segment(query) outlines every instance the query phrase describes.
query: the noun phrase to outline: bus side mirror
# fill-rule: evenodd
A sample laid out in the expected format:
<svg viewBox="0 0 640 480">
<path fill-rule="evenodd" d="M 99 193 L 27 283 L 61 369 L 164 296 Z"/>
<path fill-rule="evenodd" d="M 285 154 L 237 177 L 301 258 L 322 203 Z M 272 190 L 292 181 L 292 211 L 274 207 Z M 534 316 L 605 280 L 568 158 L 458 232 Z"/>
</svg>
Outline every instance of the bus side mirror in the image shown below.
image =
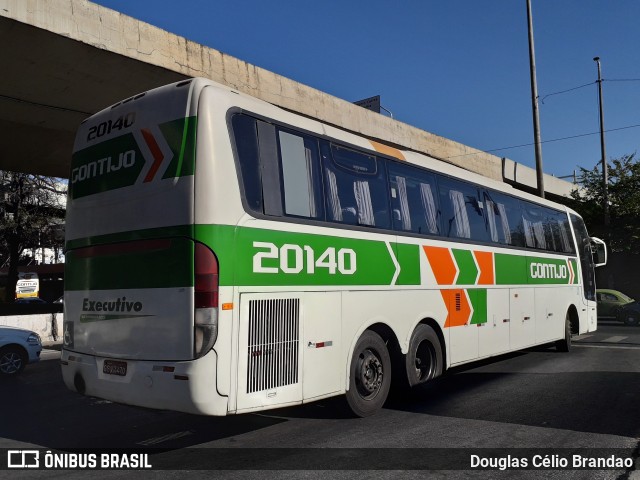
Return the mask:
<svg viewBox="0 0 640 480">
<path fill-rule="evenodd" d="M 606 245 L 604 241 L 596 237 L 591 237 L 590 240 L 591 244 L 591 248 L 594 261 L 595 267 L 600 267 L 606 265 L 607 261 L 607 249 Z"/>
</svg>

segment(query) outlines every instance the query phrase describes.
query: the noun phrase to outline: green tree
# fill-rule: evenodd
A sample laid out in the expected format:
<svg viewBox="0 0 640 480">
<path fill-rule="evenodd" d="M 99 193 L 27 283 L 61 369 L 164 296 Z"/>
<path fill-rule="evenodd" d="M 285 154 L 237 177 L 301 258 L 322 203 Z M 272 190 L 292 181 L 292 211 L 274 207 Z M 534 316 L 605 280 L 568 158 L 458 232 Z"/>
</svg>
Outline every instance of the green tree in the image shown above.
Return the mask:
<svg viewBox="0 0 640 480">
<path fill-rule="evenodd" d="M 608 188 L 610 223 L 609 227 L 605 229 L 604 220 L 604 192 L 601 168 L 597 166 L 590 170 L 581 168 L 582 180 L 582 188 L 574 191 L 572 195 L 573 199 L 570 206 L 583 216 L 588 227 L 591 235 L 600 237 L 606 240 L 611 251 L 616 252 L 630 252 L 640 254 L 640 164 L 635 153 L 610 161 L 608 173 L 609 177 Z"/>
<path fill-rule="evenodd" d="M 11 300 L 18 277 L 18 268 L 26 249 L 45 248 L 61 248 L 64 242 L 63 235 L 60 234 L 64 219 L 65 209 L 66 183 L 57 178 L 7 171 L 0 171 L 0 265 L 8 267 L 6 290 L 6 299 Z"/>
</svg>

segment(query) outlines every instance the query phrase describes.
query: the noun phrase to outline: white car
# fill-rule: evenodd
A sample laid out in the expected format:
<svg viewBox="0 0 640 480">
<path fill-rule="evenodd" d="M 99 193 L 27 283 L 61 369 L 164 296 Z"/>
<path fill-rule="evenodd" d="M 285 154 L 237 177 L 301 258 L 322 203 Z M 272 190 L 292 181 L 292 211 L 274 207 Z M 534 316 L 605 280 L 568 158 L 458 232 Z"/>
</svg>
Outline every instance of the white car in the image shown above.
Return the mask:
<svg viewBox="0 0 640 480">
<path fill-rule="evenodd" d="M 39 335 L 32 331 L 15 327 L 7 326 L 0 326 L 0 376 L 10 376 L 15 375 L 21 372 L 27 364 L 34 363 L 39 361 L 42 348 L 41 340 Z"/>
</svg>

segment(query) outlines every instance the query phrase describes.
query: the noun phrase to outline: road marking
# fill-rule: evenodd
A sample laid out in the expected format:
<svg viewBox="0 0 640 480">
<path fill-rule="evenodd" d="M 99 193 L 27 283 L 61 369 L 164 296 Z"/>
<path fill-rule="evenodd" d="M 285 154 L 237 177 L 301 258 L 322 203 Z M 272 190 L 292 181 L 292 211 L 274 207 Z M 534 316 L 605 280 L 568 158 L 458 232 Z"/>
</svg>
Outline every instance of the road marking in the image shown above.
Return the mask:
<svg viewBox="0 0 640 480">
<path fill-rule="evenodd" d="M 185 431 L 181 432 L 170 434 L 141 441 L 142 442 L 137 442 L 138 445 L 142 445 L 146 446 L 159 444 L 167 441 L 176 439 L 191 435 L 194 433 L 191 431 Z"/>
<path fill-rule="evenodd" d="M 622 341 L 628 338 L 627 336 L 614 336 L 601 340 L 601 342 L 605 343 L 617 343 Z"/>
<path fill-rule="evenodd" d="M 583 335 L 579 335 L 575 337 L 573 337 L 577 340 L 584 340 L 592 337 L 595 335 L 589 334 L 585 334 Z"/>
<path fill-rule="evenodd" d="M 582 344 L 573 344 L 572 347 L 592 348 L 609 349 L 624 349 L 635 350 L 640 349 L 640 345 L 631 346 L 611 345 L 604 345 Z"/>
</svg>

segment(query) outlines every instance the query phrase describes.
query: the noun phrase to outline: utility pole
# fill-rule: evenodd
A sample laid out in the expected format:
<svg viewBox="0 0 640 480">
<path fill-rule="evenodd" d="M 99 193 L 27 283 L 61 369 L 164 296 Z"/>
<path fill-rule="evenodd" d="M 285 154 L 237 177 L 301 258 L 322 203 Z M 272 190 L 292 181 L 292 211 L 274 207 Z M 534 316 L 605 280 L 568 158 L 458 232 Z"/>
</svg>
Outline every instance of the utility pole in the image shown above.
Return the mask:
<svg viewBox="0 0 640 480">
<path fill-rule="evenodd" d="M 545 197 L 543 177 L 543 171 L 541 145 L 541 140 L 539 116 L 538 101 L 535 60 L 534 44 L 531 5 L 531 0 L 526 1 L 527 7 L 528 29 L 530 69 L 533 117 L 534 129 L 534 133 L 536 168 L 538 195 L 543 198 Z"/>
<path fill-rule="evenodd" d="M 600 58 L 595 56 L 593 59 L 597 64 L 598 76 L 599 108 L 600 137 L 601 149 L 601 157 L 603 177 L 602 179 L 603 185 L 603 194 L 604 202 L 603 206 L 604 210 L 604 224 L 607 228 L 610 224 L 609 202 L 608 187 L 608 166 L 606 158 L 606 153 L 604 131 L 603 97 L 602 88 L 602 82 Z"/>
</svg>

